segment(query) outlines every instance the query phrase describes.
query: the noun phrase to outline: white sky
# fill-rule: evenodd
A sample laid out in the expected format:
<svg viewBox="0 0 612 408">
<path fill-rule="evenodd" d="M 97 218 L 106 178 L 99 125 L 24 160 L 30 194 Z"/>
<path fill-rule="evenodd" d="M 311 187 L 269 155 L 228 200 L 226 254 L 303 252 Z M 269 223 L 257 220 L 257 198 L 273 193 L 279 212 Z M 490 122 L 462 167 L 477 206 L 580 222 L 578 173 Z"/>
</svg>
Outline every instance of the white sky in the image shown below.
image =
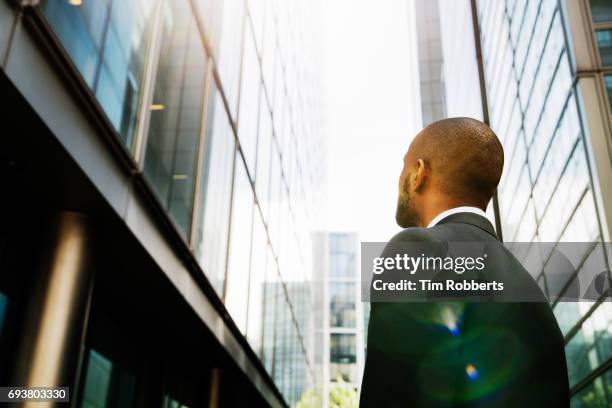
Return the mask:
<svg viewBox="0 0 612 408">
<path fill-rule="evenodd" d="M 324 37 L 324 60 L 326 131 L 328 143 L 327 218 L 325 230 L 357 231 L 361 241 L 388 241 L 399 229 L 394 220 L 397 193 L 397 181 L 402 165 L 402 158 L 412 138 L 420 127 L 418 72 L 414 37 L 413 10 L 409 10 L 409 0 L 325 0 Z"/>
</svg>

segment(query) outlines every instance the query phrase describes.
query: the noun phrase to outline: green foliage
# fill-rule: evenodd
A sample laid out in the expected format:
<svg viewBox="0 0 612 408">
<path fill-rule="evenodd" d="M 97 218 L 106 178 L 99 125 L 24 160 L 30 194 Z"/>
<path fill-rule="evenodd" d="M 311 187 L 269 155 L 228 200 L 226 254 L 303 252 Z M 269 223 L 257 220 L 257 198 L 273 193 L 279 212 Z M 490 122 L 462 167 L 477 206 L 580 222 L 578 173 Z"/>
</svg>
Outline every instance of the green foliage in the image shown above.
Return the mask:
<svg viewBox="0 0 612 408">
<path fill-rule="evenodd" d="M 358 393 L 350 385 L 346 384 L 340 376 L 338 376 L 334 385 L 330 388 L 329 395 L 329 404 L 327 408 L 358 408 Z M 320 388 L 311 388 L 302 394 L 300 401 L 295 406 L 295 408 L 320 408 L 322 405 Z"/>
<path fill-rule="evenodd" d="M 317 408 L 321 407 L 320 390 L 314 388 L 310 388 L 301 395 L 300 401 L 296 402 L 295 408 Z"/>
</svg>

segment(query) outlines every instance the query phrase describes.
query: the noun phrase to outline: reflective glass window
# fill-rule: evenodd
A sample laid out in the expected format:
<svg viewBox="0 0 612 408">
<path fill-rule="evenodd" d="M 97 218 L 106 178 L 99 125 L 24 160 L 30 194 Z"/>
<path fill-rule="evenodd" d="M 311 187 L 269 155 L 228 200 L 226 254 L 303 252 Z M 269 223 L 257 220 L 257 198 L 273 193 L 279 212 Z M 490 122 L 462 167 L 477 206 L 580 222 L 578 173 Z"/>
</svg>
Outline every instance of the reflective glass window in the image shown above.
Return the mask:
<svg viewBox="0 0 612 408">
<path fill-rule="evenodd" d="M 235 166 L 232 205 L 229 255 L 227 277 L 227 288 L 225 294 L 225 303 L 227 308 L 241 332 L 246 335 L 247 306 L 250 265 L 250 256 L 252 229 L 253 204 L 254 200 L 252 188 L 242 161 L 235 159 Z"/>
<path fill-rule="evenodd" d="M 354 253 L 342 252 L 336 253 L 330 253 L 330 277 L 334 278 L 345 277 L 353 277 L 356 275 L 355 268 L 355 257 Z"/>
<path fill-rule="evenodd" d="M 249 14 L 252 25 L 255 38 L 257 46 L 257 49 L 261 52 L 263 44 L 264 26 L 266 15 L 266 8 L 268 2 L 259 0 L 248 0 L 247 5 L 249 10 Z"/>
<path fill-rule="evenodd" d="M 87 367 L 85 375 L 81 407 L 130 407 L 135 406 L 135 390 L 136 380 L 134 376 L 124 369 L 116 365 L 110 360 L 90 348 L 87 359 Z"/>
<path fill-rule="evenodd" d="M 593 370 L 608 360 L 612 355 L 612 305 L 608 302 L 603 302 L 583 324 L 580 331 L 578 331 L 566 346 L 566 353 L 570 386 L 573 386 L 585 377 Z"/>
<path fill-rule="evenodd" d="M 201 130 L 206 66 L 206 56 L 189 3 L 183 0 L 165 2 L 164 7 L 164 21 L 160 56 L 153 97 L 144 166 L 144 171 L 164 206 L 169 212 L 185 238 L 189 233 L 192 216 L 195 169 Z"/>
<path fill-rule="evenodd" d="M 270 179 L 272 144 L 272 118 L 264 95 L 263 88 L 260 94 L 259 125 L 257 151 L 257 165 L 255 176 L 256 178 L 255 183 L 257 198 L 265 218 L 268 214 L 270 195 Z"/>
<path fill-rule="evenodd" d="M 145 0 L 126 1 L 116 0 L 107 0 L 76 2 L 45 0 L 41 3 L 41 7 L 49 23 L 86 83 L 90 87 L 104 111 L 126 145 L 131 148 L 143 87 L 142 83 L 150 33 L 154 2 Z"/>
<path fill-rule="evenodd" d="M 253 229 L 250 272 L 249 284 L 247 328 L 247 338 L 251 346 L 256 353 L 261 356 L 262 344 L 263 320 L 263 315 L 265 308 L 265 289 L 267 261 L 267 234 L 261 217 L 258 208 L 255 206 L 253 218 Z"/>
<path fill-rule="evenodd" d="M 254 41 L 250 30 L 245 30 L 245 38 L 242 74 L 240 92 L 240 104 L 238 114 L 238 137 L 243 154 L 251 175 L 255 175 L 255 163 L 257 147 L 258 121 L 261 85 L 261 74 L 260 65 L 256 50 Z"/>
<path fill-rule="evenodd" d="M 0 340 L 2 337 L 2 332 L 4 324 L 7 309 L 8 303 L 8 297 L 0 291 Z"/>
<path fill-rule="evenodd" d="M 610 105 L 610 109 L 612 110 L 612 75 L 605 75 L 604 78 L 604 80 L 607 92 L 608 97 L 608 101 Z"/>
<path fill-rule="evenodd" d="M 353 235 L 347 234 L 330 234 L 329 241 L 330 247 L 329 268 L 329 274 L 330 278 L 353 278 L 356 276 L 355 263 L 355 241 Z"/>
<path fill-rule="evenodd" d="M 601 60 L 602 66 L 612 66 L 612 29 L 602 29 L 595 32 Z"/>
<path fill-rule="evenodd" d="M 221 97 L 216 88 L 212 86 L 209 98 L 206 126 L 206 131 L 203 162 L 201 167 L 198 221 L 196 225 L 195 251 L 196 256 L 208 278 L 219 294 L 223 293 L 225 281 L 226 255 L 228 236 L 234 160 L 235 140 Z"/>
<path fill-rule="evenodd" d="M 336 333 L 332 333 L 330 336 L 330 378 L 333 382 L 339 377 L 348 382 L 354 382 L 358 381 L 358 377 L 356 363 L 356 334 Z"/>
<path fill-rule="evenodd" d="M 277 308 L 279 291 L 278 276 L 278 272 L 269 245 L 267 250 L 266 275 L 263 292 L 264 296 L 262 346 L 263 362 L 266 369 L 271 376 L 273 372 L 274 358 L 274 340 L 276 325 Z"/>
<path fill-rule="evenodd" d="M 330 302 L 330 327 L 355 327 L 356 321 L 356 301 L 355 282 L 330 282 L 329 290 Z"/>
<path fill-rule="evenodd" d="M 612 21 L 612 3 L 608 0 L 590 0 L 592 18 L 595 23 L 608 22 Z"/>
<path fill-rule="evenodd" d="M 221 4 L 219 23 L 220 25 L 216 31 L 218 32 L 218 37 L 213 39 L 215 44 L 214 50 L 218 65 L 218 69 L 222 85 L 229 104 L 229 109 L 234 120 L 236 118 L 236 114 L 240 81 L 242 44 L 245 18 L 245 4 L 244 0 L 223 0 Z"/>
<path fill-rule="evenodd" d="M 285 374 L 286 367 L 288 364 L 287 353 L 289 345 L 288 338 L 288 334 L 292 323 L 290 319 L 290 312 L 283 288 L 279 282 L 276 294 L 277 300 L 275 327 L 274 349 L 273 378 L 281 390 L 284 390 L 286 385 Z"/>
<path fill-rule="evenodd" d="M 573 408 L 612 407 L 612 370 L 609 370 L 592 381 L 571 398 L 570 405 Z"/>
</svg>

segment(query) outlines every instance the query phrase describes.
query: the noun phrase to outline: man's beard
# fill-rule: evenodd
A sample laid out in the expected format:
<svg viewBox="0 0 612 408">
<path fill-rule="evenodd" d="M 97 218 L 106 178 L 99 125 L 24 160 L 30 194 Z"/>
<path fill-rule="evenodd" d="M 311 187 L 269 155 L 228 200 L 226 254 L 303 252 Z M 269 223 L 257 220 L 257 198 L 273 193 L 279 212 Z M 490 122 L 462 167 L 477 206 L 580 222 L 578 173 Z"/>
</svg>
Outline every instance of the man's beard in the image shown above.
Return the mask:
<svg viewBox="0 0 612 408">
<path fill-rule="evenodd" d="M 403 197 L 401 193 L 399 193 L 396 211 L 396 221 L 399 226 L 403 228 L 415 227 L 419 226 L 420 222 L 420 218 L 413 206 L 413 202 L 410 198 L 410 187 L 405 185 L 410 183 L 409 182 L 410 177 L 409 176 L 405 179 L 403 191 L 407 193 Z"/>
</svg>

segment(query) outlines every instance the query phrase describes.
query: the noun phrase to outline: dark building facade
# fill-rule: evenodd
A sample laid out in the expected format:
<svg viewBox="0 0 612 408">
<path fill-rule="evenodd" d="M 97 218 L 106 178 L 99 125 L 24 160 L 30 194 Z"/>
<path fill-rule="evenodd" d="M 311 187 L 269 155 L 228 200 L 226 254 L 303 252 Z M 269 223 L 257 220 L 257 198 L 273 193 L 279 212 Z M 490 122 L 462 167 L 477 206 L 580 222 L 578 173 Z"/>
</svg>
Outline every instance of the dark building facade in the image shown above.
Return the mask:
<svg viewBox="0 0 612 408">
<path fill-rule="evenodd" d="M 309 292 L 286 290 L 287 282 L 308 281 L 311 253 L 308 226 L 319 211 L 318 194 L 322 172 L 316 67 L 303 61 L 317 60 L 316 3 L 301 1 L 289 6 L 283 1 L 141 0 L 72 0 L 0 1 L 0 95 L 4 108 L 4 136 L 0 142 L 0 177 L 3 183 L 0 241 L 0 385 L 69 386 L 72 406 L 112 407 L 285 406 L 299 400 L 299 392 L 315 382 L 304 315 L 312 306 Z M 275 362 L 276 349 L 290 350 L 286 357 Z M 279 315 L 268 331 L 263 322 Z M 276 287 L 274 297 L 265 292 Z"/>
</svg>

